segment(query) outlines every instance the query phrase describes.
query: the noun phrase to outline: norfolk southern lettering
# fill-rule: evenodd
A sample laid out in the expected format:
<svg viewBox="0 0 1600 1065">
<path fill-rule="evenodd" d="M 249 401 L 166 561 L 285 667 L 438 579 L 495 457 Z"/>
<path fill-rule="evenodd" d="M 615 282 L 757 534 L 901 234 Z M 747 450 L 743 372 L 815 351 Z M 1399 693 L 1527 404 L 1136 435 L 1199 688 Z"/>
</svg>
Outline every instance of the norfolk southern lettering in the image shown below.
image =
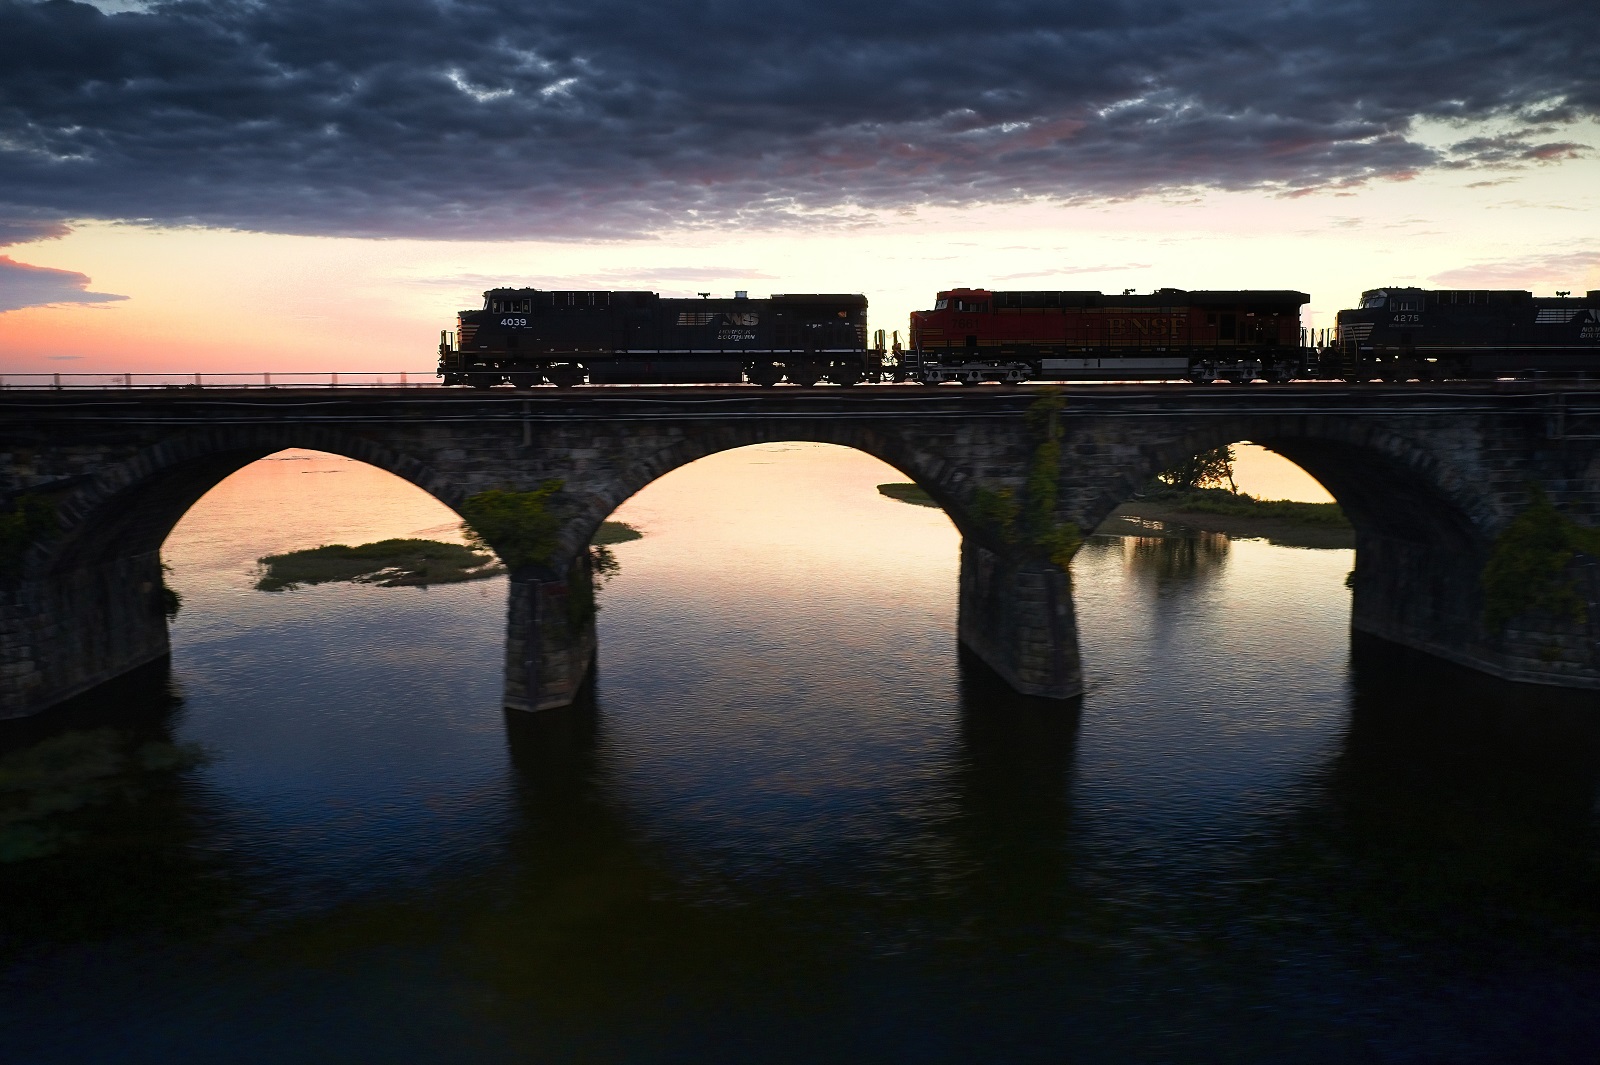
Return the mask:
<svg viewBox="0 0 1600 1065">
<path fill-rule="evenodd" d="M 745 380 L 768 387 L 786 381 L 806 387 L 825 380 L 842 386 L 880 378 L 883 352 L 866 348 L 866 297 L 852 294 L 791 294 L 751 300 L 742 292 L 730 299 L 663 298 L 648 291 L 547 291 L 524 288 L 487 290 L 482 308 L 460 312 L 456 332 L 441 336 L 439 373 L 444 383 L 488 388 L 505 382 L 522 389 L 548 382 L 562 388 L 584 383 L 731 383 Z"/>
</svg>

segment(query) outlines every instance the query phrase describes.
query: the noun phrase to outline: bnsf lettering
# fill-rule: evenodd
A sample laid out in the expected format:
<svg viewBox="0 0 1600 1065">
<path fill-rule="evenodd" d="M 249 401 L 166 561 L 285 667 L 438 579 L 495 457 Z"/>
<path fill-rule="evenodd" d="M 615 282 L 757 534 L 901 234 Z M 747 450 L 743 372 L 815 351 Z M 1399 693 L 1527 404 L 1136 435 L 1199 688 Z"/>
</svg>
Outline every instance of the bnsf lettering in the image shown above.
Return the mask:
<svg viewBox="0 0 1600 1065">
<path fill-rule="evenodd" d="M 1173 318 L 1112 318 L 1108 320 L 1109 333 L 1114 336 L 1138 335 L 1143 336 L 1177 336 L 1187 325 L 1187 319 L 1183 317 Z"/>
</svg>

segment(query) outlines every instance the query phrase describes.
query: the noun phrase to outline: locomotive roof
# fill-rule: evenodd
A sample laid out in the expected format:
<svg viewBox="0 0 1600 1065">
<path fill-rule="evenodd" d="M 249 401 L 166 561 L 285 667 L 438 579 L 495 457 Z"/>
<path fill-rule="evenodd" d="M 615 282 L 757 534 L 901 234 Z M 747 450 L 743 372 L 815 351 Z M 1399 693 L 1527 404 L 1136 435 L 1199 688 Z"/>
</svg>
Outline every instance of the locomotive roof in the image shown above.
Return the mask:
<svg viewBox="0 0 1600 1065">
<path fill-rule="evenodd" d="M 1380 287 L 1362 291 L 1362 297 L 1402 293 L 1423 293 L 1427 294 L 1461 292 L 1471 292 L 1481 296 L 1493 297 L 1494 302 L 1517 302 L 1529 300 L 1543 301 L 1552 300 L 1569 300 L 1576 303 L 1600 301 L 1600 290 L 1589 290 L 1584 296 L 1568 295 L 1537 296 L 1529 290 L 1509 290 L 1458 288 L 1426 289 L 1409 285 L 1397 285 Z"/>
<path fill-rule="evenodd" d="M 613 296 L 650 297 L 660 298 L 658 293 L 647 290 L 613 290 L 581 289 L 546 290 L 530 287 L 499 287 L 484 291 L 484 297 L 546 295 L 560 293 L 586 294 L 591 293 Z M 866 302 L 866 295 L 858 293 L 794 293 L 786 294 L 774 293 L 768 299 L 789 302 Z M 745 297 L 721 296 L 716 299 L 744 299 Z M 694 297 L 667 297 L 671 298 L 689 299 Z"/>
<path fill-rule="evenodd" d="M 1031 302 L 1048 299 L 1066 306 L 1124 305 L 1129 306 L 1169 305 L 1178 300 L 1197 306 L 1255 303 L 1309 303 L 1311 296 L 1296 290 L 1188 290 L 1173 288 L 1162 288 L 1150 293 L 1105 293 L 1098 290 L 1008 290 L 956 288 L 938 293 L 940 298 L 967 295 L 1014 298 Z"/>
</svg>

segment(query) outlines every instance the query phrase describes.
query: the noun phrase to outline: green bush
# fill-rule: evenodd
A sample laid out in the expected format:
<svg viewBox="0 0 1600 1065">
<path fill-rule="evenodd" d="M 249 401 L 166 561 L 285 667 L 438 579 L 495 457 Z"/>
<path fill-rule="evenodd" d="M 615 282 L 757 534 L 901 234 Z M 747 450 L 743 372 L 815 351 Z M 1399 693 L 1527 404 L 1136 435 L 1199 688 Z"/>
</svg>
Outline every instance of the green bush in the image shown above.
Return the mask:
<svg viewBox="0 0 1600 1065">
<path fill-rule="evenodd" d="M 1587 620 L 1587 609 L 1568 572 L 1568 567 L 1581 554 L 1600 558 L 1600 530 L 1578 525 L 1560 513 L 1538 486 L 1533 487 L 1531 504 L 1511 522 L 1496 540 L 1480 577 L 1485 596 L 1484 619 L 1489 626 L 1497 629 L 1513 618 L 1532 610 L 1545 610 L 1581 622 Z"/>
<path fill-rule="evenodd" d="M 532 491 L 491 490 L 475 494 L 465 501 L 461 509 L 468 540 L 475 546 L 493 551 L 513 570 L 549 564 L 556 550 L 562 519 L 551 504 L 551 499 L 563 489 L 564 481 L 551 478 Z"/>
</svg>

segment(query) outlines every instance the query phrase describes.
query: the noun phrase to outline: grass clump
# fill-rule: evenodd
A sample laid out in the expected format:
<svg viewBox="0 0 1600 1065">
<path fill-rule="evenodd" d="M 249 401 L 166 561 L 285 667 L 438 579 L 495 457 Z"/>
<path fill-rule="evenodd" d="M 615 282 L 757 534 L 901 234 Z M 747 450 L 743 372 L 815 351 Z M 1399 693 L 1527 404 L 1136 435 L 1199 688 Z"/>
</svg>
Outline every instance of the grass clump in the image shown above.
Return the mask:
<svg viewBox="0 0 1600 1065">
<path fill-rule="evenodd" d="M 1200 489 L 1188 492 L 1150 493 L 1149 497 L 1180 511 L 1246 517 L 1266 518 L 1291 524 L 1346 529 L 1351 527 L 1347 517 L 1337 503 L 1314 503 L 1283 500 L 1264 500 L 1222 489 Z"/>
<path fill-rule="evenodd" d="M 356 546 L 337 544 L 264 557 L 258 560 L 266 570 L 255 586 L 258 590 L 274 592 L 310 585 L 342 581 L 376 584 L 383 587 L 412 586 L 460 582 L 490 577 L 503 572 L 492 554 L 482 553 L 465 545 L 418 539 L 392 539 Z"/>
<path fill-rule="evenodd" d="M 129 735 L 108 729 L 64 733 L 0 758 L 0 864 L 16 863 L 59 853 L 80 839 L 92 808 L 136 801 L 170 779 L 176 773 L 204 761 L 199 748 L 162 742 L 137 743 Z"/>
<path fill-rule="evenodd" d="M 912 482 L 883 483 L 876 486 L 879 493 L 890 498 L 910 504 L 935 508 L 939 506 L 924 489 Z"/>
</svg>

